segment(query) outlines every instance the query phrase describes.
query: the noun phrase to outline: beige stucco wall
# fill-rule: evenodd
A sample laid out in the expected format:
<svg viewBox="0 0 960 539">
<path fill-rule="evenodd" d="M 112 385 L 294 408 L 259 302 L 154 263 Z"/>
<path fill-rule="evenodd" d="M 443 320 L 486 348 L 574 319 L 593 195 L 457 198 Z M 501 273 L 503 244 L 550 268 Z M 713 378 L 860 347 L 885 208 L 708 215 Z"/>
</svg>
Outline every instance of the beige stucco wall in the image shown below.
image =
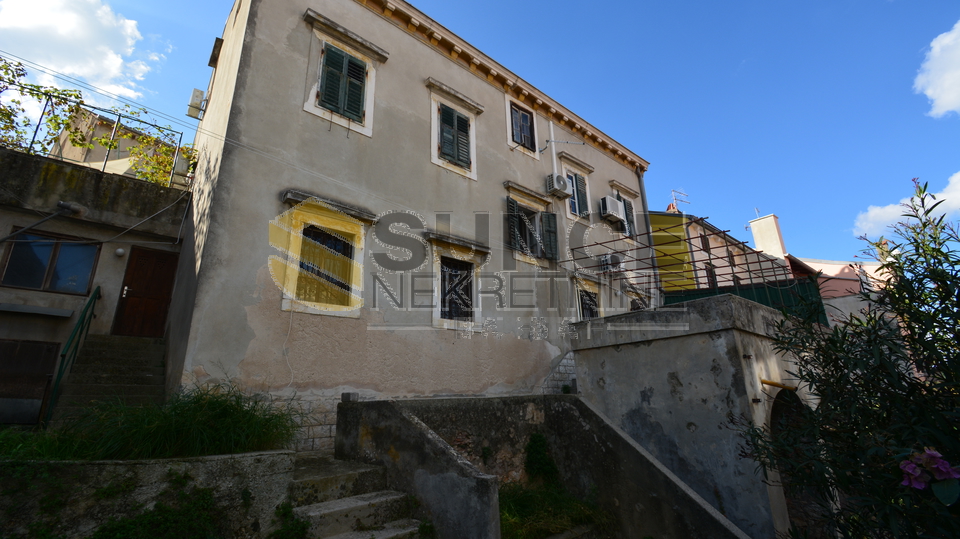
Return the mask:
<svg viewBox="0 0 960 539">
<path fill-rule="evenodd" d="M 359 207 L 375 215 L 395 211 L 417 212 L 430 230 L 436 228 L 438 214 L 451 214 L 449 234 L 479 241 L 473 225 L 476 212 L 490 213 L 489 246 L 493 251 L 491 268 L 500 270 L 504 259 L 514 260 L 514 253 L 504 249 L 501 213 L 506 210 L 507 180 L 544 194 L 545 177 L 553 171 L 552 150 L 535 157 L 510 147 L 504 90 L 480 77 L 353 0 L 315 0 L 304 3 L 253 0 L 230 15 L 204 121 L 198 141 L 201 151 L 196 198 L 199 278 L 197 298 L 184 365 L 184 380 L 232 379 L 261 389 L 329 399 L 348 389 L 375 396 L 535 392 L 550 369 L 570 348 L 558 334 L 560 318 L 576 313 L 574 299 L 565 289 L 571 276 L 563 272 L 563 283 L 538 282 L 532 307 L 498 311 L 488 297 L 475 321 L 495 318 L 501 338 L 432 327 L 436 323 L 429 310 L 397 311 L 387 309 L 381 294 L 379 311 L 373 310 L 372 253 L 383 252 L 365 224 L 364 307 L 352 318 L 281 310 L 281 293 L 269 275 L 268 257 L 280 254 L 268 242 L 268 223 L 291 207 L 279 200 L 280 192 L 293 188 Z M 372 62 L 376 72 L 372 137 L 304 111 L 315 81 L 320 42 L 303 16 L 309 7 L 389 52 L 387 62 Z M 477 181 L 431 163 L 431 93 L 424 80 L 431 76 L 484 106 L 475 123 Z M 566 144 L 559 148 L 591 166 L 589 198 L 595 212 L 599 196 L 612 195 L 611 179 L 636 189 L 637 177 L 630 167 L 591 145 Z M 536 340 L 517 328 L 537 315 L 549 318 L 550 339 Z M 566 201 L 553 198 L 549 210 L 557 213 L 562 249 L 568 224 Z M 545 147 L 551 129 L 548 120 L 539 112 L 536 116 L 538 147 Z M 599 225 L 591 230 L 587 243 L 621 236 Z M 580 141 L 568 128 L 554 124 L 556 140 Z M 546 311 L 552 288 L 562 310 Z M 543 270 L 564 271 L 556 263 L 539 260 Z M 517 260 L 517 270 L 532 271 L 538 267 Z M 246 37 L 239 32 L 249 9 Z M 431 247 L 425 272 L 437 251 Z M 228 139 L 219 152 L 221 132 Z M 414 325 L 427 326 L 423 329 L 395 328 Z M 632 246 L 620 240 L 621 250 Z"/>
</svg>

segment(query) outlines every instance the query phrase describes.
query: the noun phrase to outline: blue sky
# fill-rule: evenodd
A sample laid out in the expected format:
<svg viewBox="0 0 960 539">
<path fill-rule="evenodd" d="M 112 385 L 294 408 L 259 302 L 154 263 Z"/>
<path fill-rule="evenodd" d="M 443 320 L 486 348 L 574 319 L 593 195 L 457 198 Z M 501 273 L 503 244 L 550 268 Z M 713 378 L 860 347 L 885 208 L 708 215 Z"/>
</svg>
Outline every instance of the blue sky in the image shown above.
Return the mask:
<svg viewBox="0 0 960 539">
<path fill-rule="evenodd" d="M 673 189 L 684 189 L 691 203 L 680 208 L 703 217 L 742 240 L 752 239 L 744 226 L 759 214 L 778 214 L 788 252 L 801 257 L 849 260 L 864 246 L 855 232 L 879 233 L 899 213 L 895 204 L 912 193 L 911 177 L 919 177 L 948 200 L 946 207 L 960 216 L 960 2 L 953 0 L 811 0 L 800 2 L 686 0 L 605 2 L 473 0 L 416 0 L 418 8 L 652 163 L 646 178 L 651 210 L 665 210 Z M 0 0 L 0 50 L 75 74 L 192 124 L 183 114 L 192 88 L 205 88 L 211 70 L 206 65 L 213 39 L 221 34 L 231 0 L 182 1 L 124 0 Z M 934 99 L 914 88 L 921 71 L 921 85 Z"/>
</svg>

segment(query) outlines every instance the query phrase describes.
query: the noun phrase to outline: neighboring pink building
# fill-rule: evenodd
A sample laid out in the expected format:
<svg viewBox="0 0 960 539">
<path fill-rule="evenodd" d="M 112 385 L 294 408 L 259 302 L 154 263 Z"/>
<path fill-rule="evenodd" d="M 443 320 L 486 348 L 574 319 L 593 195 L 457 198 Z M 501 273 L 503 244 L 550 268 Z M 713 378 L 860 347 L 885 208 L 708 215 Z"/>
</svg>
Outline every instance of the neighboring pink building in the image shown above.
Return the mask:
<svg viewBox="0 0 960 539">
<path fill-rule="evenodd" d="M 831 323 L 863 309 L 867 305 L 859 295 L 861 291 L 875 289 L 880 279 L 879 273 L 880 265 L 879 261 L 836 261 L 794 257 L 787 252 L 776 215 L 772 214 L 750 221 L 750 225 L 756 249 L 786 262 L 790 267 L 796 279 L 821 273 L 818 282 L 822 299 Z"/>
</svg>

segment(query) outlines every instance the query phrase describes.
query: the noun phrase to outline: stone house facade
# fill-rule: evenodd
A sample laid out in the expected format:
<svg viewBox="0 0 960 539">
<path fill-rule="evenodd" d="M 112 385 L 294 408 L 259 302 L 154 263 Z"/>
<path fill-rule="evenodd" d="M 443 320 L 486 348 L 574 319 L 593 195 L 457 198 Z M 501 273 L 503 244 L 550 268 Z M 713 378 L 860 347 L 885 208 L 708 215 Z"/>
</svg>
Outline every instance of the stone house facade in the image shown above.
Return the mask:
<svg viewBox="0 0 960 539">
<path fill-rule="evenodd" d="M 570 323 L 638 308 L 651 299 L 639 280 L 615 278 L 624 268 L 641 275 L 651 268 L 629 263 L 648 227 L 642 177 L 648 162 L 404 1 L 308 0 L 299 3 L 251 0 L 235 2 L 210 61 L 213 70 L 196 145 L 199 155 L 194 191 L 192 229 L 183 259 L 180 294 L 196 297 L 194 307 L 171 332 L 173 369 L 183 368 L 183 383 L 230 380 L 249 388 L 301 399 L 313 414 L 302 448 L 330 446 L 335 402 L 343 392 L 359 392 L 362 398 L 418 396 L 527 394 L 539 391 L 559 370 L 568 374 L 572 354 Z"/>
</svg>

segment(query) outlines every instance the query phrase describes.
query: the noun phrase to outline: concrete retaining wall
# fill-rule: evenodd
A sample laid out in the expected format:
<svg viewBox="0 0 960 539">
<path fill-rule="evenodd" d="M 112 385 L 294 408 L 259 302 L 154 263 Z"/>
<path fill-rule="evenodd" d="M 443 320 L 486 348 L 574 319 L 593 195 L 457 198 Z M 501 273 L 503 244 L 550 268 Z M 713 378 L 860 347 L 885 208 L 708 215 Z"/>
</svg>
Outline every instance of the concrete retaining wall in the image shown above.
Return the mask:
<svg viewBox="0 0 960 539">
<path fill-rule="evenodd" d="M 251 453 L 192 458 L 131 461 L 104 461 L 0 463 L 0 537 L 26 535 L 31 524 L 48 528 L 55 536 L 69 539 L 85 537 L 112 518 L 123 518 L 152 507 L 163 491 L 170 488 L 173 475 L 189 475 L 188 487 L 211 488 L 218 507 L 226 508 L 223 514 L 231 538 L 261 538 L 269 534 L 276 507 L 287 499 L 288 486 L 293 476 L 293 451 L 268 451 Z"/>
<path fill-rule="evenodd" d="M 550 451 L 560 470 L 564 485 L 580 499 L 592 499 L 615 518 L 613 535 L 626 539 L 650 536 L 666 539 L 747 539 L 744 534 L 634 441 L 604 418 L 598 411 L 572 394 L 517 397 L 406 400 L 390 402 L 341 403 L 337 435 L 338 456 L 357 455 L 394 467 L 395 473 L 409 477 L 428 475 L 434 477 L 452 473 L 434 454 L 439 453 L 452 469 L 475 470 L 473 477 L 488 477 L 502 481 L 522 480 L 526 445 L 534 431 L 546 435 Z M 445 490 L 433 492 L 431 496 L 457 511 L 464 510 L 472 493 L 460 479 Z M 493 533 L 466 535 L 443 533 L 442 537 L 499 537 Z M 420 445 L 407 443 L 411 436 L 407 429 L 421 439 Z M 428 511 L 435 501 L 425 501 Z M 451 451 L 459 458 L 452 461 Z"/>
<path fill-rule="evenodd" d="M 739 456 L 742 441 L 731 420 L 742 417 L 757 424 L 767 424 L 777 388 L 761 384 L 761 379 L 793 385 L 797 382 L 788 378 L 789 362 L 774 350 L 772 336 L 780 316 L 777 311 L 729 294 L 680 304 L 669 309 L 631 313 L 578 324 L 579 333 L 589 338 L 573 341 L 579 386 L 583 397 L 718 510 L 755 539 L 771 537 L 789 527 L 782 489 L 765 485 L 754 461 Z"/>
<path fill-rule="evenodd" d="M 415 495 L 429 515 L 441 539 L 500 539 L 497 477 L 482 473 L 458 453 L 413 414 L 390 401 L 340 403 L 338 408 L 336 446 L 336 458 L 358 460 L 385 466 L 389 485 Z"/>
</svg>

